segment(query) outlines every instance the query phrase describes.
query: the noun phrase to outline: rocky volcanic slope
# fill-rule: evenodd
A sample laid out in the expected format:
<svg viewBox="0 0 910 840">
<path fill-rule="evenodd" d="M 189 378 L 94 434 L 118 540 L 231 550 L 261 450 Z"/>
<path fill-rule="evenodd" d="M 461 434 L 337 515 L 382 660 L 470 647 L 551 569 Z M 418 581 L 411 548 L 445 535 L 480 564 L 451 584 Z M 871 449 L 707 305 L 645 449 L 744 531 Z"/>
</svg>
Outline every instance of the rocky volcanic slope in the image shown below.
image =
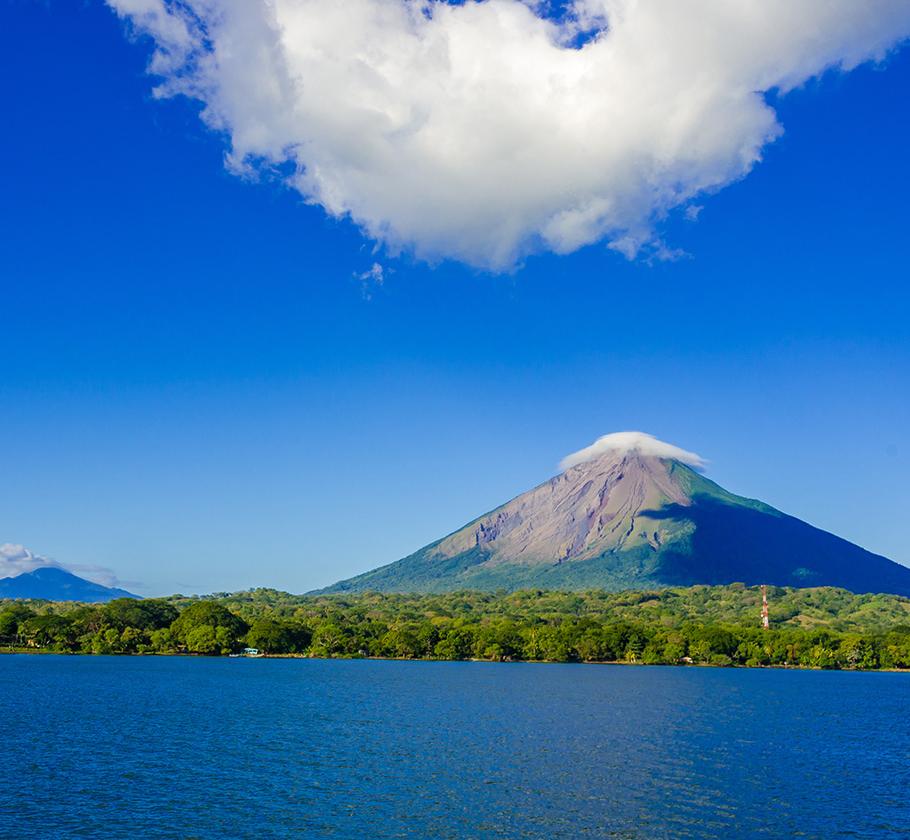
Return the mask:
<svg viewBox="0 0 910 840">
<path fill-rule="evenodd" d="M 363 591 L 440 592 L 464 589 L 620 589 L 700 584 L 763 583 L 792 586 L 834 585 L 856 592 L 885 592 L 910 595 L 909 569 L 756 501 L 731 494 L 681 462 L 633 451 L 611 451 L 577 465 L 440 540 L 399 561 L 328 587 L 325 592 Z"/>
</svg>

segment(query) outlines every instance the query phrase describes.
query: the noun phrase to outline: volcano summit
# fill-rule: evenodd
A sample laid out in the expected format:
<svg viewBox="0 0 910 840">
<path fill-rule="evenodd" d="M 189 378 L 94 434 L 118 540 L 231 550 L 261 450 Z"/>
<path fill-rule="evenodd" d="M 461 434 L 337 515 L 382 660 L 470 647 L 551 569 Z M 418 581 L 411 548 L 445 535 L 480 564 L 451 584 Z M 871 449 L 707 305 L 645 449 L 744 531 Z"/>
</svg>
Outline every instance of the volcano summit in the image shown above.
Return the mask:
<svg viewBox="0 0 910 840">
<path fill-rule="evenodd" d="M 404 559 L 331 586 L 325 592 L 362 591 L 430 592 L 534 588 L 578 590 L 592 588 L 615 590 L 739 582 L 797 586 L 839 586 L 855 592 L 885 592 L 910 596 L 910 569 L 761 503 L 730 493 L 699 473 L 705 462 L 698 456 L 637 431 L 606 435 L 591 446 L 562 460 L 564 472 Z"/>
</svg>

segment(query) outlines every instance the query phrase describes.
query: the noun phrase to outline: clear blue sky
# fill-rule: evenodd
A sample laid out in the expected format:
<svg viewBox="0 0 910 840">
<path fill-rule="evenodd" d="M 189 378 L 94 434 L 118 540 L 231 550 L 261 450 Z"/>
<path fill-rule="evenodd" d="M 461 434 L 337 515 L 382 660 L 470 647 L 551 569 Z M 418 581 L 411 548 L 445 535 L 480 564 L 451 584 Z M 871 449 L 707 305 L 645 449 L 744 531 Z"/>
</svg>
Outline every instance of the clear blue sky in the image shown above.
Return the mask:
<svg viewBox="0 0 910 840">
<path fill-rule="evenodd" d="M 4 78 L 0 223 L 0 303 L 3 349 L 0 358 L 0 537 L 66 563 L 106 565 L 141 593 L 202 592 L 267 585 L 300 592 L 399 558 L 553 474 L 560 458 L 610 431 L 643 430 L 710 459 L 708 475 L 732 491 L 753 496 L 900 562 L 910 564 L 910 259 L 908 244 L 910 50 L 847 74 L 831 74 L 773 101 L 785 131 L 751 175 L 705 199 L 697 222 L 672 214 L 660 228 L 665 240 L 690 256 L 670 262 L 630 261 L 598 244 L 564 256 L 533 256 L 507 274 L 380 255 L 387 276 L 367 294 L 356 276 L 376 259 L 353 223 L 331 219 L 280 184 L 246 181 L 224 171 L 224 140 L 203 127 L 188 100 L 154 100 L 146 70 L 150 44 L 125 39 L 121 23 L 99 2 L 7 2 L 0 4 L 0 77 Z"/>
</svg>

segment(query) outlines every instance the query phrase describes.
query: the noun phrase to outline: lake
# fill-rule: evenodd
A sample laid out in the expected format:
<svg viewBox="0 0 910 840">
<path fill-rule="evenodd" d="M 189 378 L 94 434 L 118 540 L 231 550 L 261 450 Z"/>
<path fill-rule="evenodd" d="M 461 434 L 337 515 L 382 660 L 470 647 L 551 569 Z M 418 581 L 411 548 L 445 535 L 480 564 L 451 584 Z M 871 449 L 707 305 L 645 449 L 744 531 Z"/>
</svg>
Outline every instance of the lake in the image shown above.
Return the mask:
<svg viewBox="0 0 910 840">
<path fill-rule="evenodd" d="M 21 655 L 0 657 L 4 781 L 0 789 L 0 835 L 4 838 L 397 838 L 711 838 L 794 837 L 907 838 L 910 831 L 910 674 L 565 665 Z"/>
</svg>

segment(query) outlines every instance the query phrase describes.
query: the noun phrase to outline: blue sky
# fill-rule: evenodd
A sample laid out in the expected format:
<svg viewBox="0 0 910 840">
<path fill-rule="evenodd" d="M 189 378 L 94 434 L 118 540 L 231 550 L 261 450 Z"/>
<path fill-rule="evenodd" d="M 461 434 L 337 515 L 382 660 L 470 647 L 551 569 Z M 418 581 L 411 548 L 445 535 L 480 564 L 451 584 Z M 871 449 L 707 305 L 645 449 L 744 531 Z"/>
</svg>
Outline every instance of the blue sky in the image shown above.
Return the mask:
<svg viewBox="0 0 910 840">
<path fill-rule="evenodd" d="M 599 242 L 567 254 L 523 255 L 514 271 L 492 272 L 443 258 L 429 263 L 379 250 L 349 221 L 331 218 L 274 179 L 241 178 L 224 170 L 225 139 L 199 123 L 198 106 L 182 98 L 155 100 L 146 71 L 151 44 L 125 38 L 123 25 L 101 2 L 6 2 L 0 8 L 0 62 L 5 83 L 0 200 L 0 299 L 3 314 L 0 541 L 20 543 L 64 563 L 106 565 L 142 594 L 231 590 L 263 585 L 301 592 L 397 559 L 555 473 L 560 458 L 608 432 L 637 428 L 703 455 L 713 480 L 910 565 L 906 513 L 910 508 L 910 258 L 907 253 L 910 50 L 846 73 L 829 73 L 771 101 L 785 130 L 750 175 L 702 199 L 696 222 L 675 211 L 658 225 L 662 241 L 688 255 L 674 260 L 627 259 Z M 376 261 L 385 269 L 381 285 L 358 280 Z"/>
</svg>

